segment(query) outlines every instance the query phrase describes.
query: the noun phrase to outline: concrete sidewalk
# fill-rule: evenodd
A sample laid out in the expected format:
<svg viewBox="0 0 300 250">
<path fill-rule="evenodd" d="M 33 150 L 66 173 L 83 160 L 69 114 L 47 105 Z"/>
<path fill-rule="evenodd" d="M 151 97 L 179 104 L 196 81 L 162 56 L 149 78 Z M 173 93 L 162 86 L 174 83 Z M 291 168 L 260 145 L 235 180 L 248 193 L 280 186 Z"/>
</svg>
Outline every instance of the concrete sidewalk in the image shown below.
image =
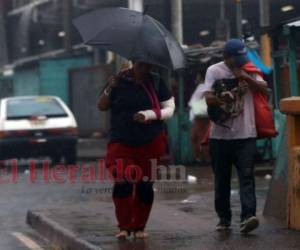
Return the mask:
<svg viewBox="0 0 300 250">
<path fill-rule="evenodd" d="M 259 184 L 257 192 L 258 202 L 258 213 L 261 223 L 260 228 L 246 237 L 239 234 L 239 194 L 235 188 L 232 192 L 233 224 L 232 230 L 227 233 L 216 233 L 214 227 L 217 222 L 213 207 L 213 191 L 196 192 L 197 187 L 188 188 L 188 184 L 183 184 L 179 187 L 188 192 L 171 196 L 159 191 L 164 187 L 168 188 L 178 186 L 177 184 L 161 184 L 156 187 L 157 192 L 156 199 L 147 229 L 150 237 L 145 240 L 131 240 L 119 242 L 113 237 L 117 230 L 113 206 L 108 193 L 103 196 L 96 195 L 82 204 L 70 204 L 38 211 L 34 210 L 29 212 L 28 217 L 29 224 L 45 236 L 54 244 L 62 249 L 82 250 L 86 249 L 129 250 L 149 250 L 168 249 L 191 250 L 240 249 L 293 250 L 300 249 L 300 233 L 286 229 L 285 222 L 261 216 L 267 189 Z M 107 191 L 111 189 L 108 185 Z"/>
</svg>

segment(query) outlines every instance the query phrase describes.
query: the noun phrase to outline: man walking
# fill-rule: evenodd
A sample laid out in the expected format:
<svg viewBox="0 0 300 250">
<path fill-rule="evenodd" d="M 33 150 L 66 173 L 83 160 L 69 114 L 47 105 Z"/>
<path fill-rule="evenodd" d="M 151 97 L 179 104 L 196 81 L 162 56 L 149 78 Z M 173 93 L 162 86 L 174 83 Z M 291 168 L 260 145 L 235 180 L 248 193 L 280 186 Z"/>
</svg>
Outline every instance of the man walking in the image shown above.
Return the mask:
<svg viewBox="0 0 300 250">
<path fill-rule="evenodd" d="M 247 74 L 243 67 L 248 63 L 247 53 L 247 49 L 244 43 L 238 39 L 231 39 L 226 44 L 224 50 L 224 61 L 213 65 L 208 68 L 205 79 L 205 86 L 203 93 L 209 108 L 217 114 L 221 110 L 227 110 L 227 118 L 220 123 L 214 121 L 210 133 L 210 140 L 209 144 L 215 181 L 215 208 L 220 220 L 216 228 L 219 231 L 230 229 L 232 215 L 230 205 L 231 181 L 231 175 L 232 165 L 236 166 L 240 184 L 241 218 L 240 233 L 248 233 L 258 227 L 259 221 L 256 216 L 256 199 L 255 192 L 254 161 L 256 149 L 256 141 L 257 133 L 255 125 L 255 117 L 252 93 L 256 91 L 266 93 L 267 91 L 267 84 L 259 74 Z M 217 93 L 217 84 L 221 82 L 222 87 L 228 88 L 222 93 Z M 234 82 L 236 82 L 236 86 L 229 88 Z"/>
</svg>

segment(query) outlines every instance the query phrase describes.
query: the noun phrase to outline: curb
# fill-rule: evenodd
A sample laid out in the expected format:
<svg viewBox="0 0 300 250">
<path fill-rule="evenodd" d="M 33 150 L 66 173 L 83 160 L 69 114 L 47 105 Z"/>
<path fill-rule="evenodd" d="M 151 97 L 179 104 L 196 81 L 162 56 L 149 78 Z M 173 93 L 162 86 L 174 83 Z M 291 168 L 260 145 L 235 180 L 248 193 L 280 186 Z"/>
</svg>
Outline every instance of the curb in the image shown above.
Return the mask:
<svg viewBox="0 0 300 250">
<path fill-rule="evenodd" d="M 95 246 L 84 240 L 79 238 L 72 232 L 61 226 L 56 222 L 46 216 L 45 216 L 38 212 L 29 210 L 27 214 L 26 222 L 34 229 L 42 235 L 47 239 L 53 244 L 57 245 L 65 250 L 102 250 L 102 248 Z"/>
</svg>

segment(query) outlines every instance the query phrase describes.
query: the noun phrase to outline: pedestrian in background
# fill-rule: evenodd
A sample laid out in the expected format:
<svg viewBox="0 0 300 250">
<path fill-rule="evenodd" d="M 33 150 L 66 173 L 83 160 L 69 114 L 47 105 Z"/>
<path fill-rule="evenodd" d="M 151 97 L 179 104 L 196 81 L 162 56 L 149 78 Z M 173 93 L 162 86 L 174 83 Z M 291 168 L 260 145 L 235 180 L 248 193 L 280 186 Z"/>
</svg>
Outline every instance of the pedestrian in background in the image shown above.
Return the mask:
<svg viewBox="0 0 300 250">
<path fill-rule="evenodd" d="M 231 181 L 232 165 L 235 165 L 239 178 L 240 186 L 241 216 L 240 233 L 247 233 L 258 227 L 259 221 L 256 216 L 256 201 L 255 188 L 254 165 L 256 146 L 257 129 L 256 131 L 253 97 L 254 92 L 267 93 L 267 84 L 259 74 L 249 74 L 245 72 L 244 67 L 248 62 L 247 53 L 247 49 L 244 43 L 238 39 L 232 39 L 226 43 L 224 51 L 224 61 L 213 65 L 208 68 L 205 79 L 205 87 L 202 92 L 206 99 L 208 109 L 217 110 L 216 115 L 222 107 L 223 108 L 230 106 L 232 116 L 221 123 L 214 122 L 211 129 L 209 145 L 215 182 L 215 208 L 220 220 L 216 228 L 218 231 L 228 229 L 231 224 L 232 215 L 230 205 Z M 227 88 L 227 83 L 235 82 L 238 84 L 231 89 L 227 89 L 221 96 L 224 94 L 224 99 L 216 94 L 217 84 L 221 84 L 221 88 Z"/>
<path fill-rule="evenodd" d="M 109 168 L 114 167 L 119 159 L 122 161 L 123 167 L 121 173 L 122 179 L 115 181 L 113 192 L 113 198 L 117 220 L 120 231 L 116 236 L 119 239 L 127 238 L 132 232 L 136 238 L 145 238 L 146 234 L 144 231 L 151 209 L 154 198 L 153 183 L 152 177 L 151 160 L 158 160 L 165 154 L 166 150 L 167 139 L 163 120 L 170 118 L 173 114 L 175 109 L 174 99 L 166 85 L 160 77 L 151 73 L 153 65 L 140 62 L 135 62 L 132 68 L 119 73 L 119 75 L 110 77 L 107 85 L 98 100 L 98 108 L 103 111 L 110 110 L 111 114 L 110 127 L 110 141 L 107 146 L 107 153 L 106 160 Z M 133 165 L 137 166 L 142 172 L 142 178 L 138 180 L 132 181 L 126 173 Z"/>
<path fill-rule="evenodd" d="M 200 164 L 198 163 L 208 164 L 210 161 L 209 153 L 208 149 L 208 145 L 203 145 L 202 141 L 203 141 L 210 122 L 208 117 L 207 110 L 207 105 L 205 99 L 201 95 L 202 91 L 205 86 L 203 82 L 203 79 L 198 72 L 195 82 L 197 85 L 196 89 L 193 94 L 188 104 L 190 108 L 190 121 L 192 122 L 191 135 L 191 142 L 193 151 L 193 155 L 195 163 Z"/>
</svg>

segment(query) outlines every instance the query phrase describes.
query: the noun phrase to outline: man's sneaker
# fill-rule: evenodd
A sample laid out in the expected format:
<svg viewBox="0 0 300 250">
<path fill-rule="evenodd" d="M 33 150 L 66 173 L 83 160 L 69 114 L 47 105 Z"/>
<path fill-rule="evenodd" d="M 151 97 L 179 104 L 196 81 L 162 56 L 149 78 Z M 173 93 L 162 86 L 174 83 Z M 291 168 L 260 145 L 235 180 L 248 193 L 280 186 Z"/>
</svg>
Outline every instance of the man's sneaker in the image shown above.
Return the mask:
<svg viewBox="0 0 300 250">
<path fill-rule="evenodd" d="M 231 225 L 231 221 L 226 219 L 220 219 L 220 221 L 217 225 L 216 227 L 216 231 L 224 231 L 229 230 L 229 229 Z"/>
<path fill-rule="evenodd" d="M 240 231 L 242 234 L 246 234 L 252 231 L 258 227 L 259 225 L 259 221 L 256 216 L 252 216 L 247 219 L 246 219 L 241 222 Z"/>
</svg>

